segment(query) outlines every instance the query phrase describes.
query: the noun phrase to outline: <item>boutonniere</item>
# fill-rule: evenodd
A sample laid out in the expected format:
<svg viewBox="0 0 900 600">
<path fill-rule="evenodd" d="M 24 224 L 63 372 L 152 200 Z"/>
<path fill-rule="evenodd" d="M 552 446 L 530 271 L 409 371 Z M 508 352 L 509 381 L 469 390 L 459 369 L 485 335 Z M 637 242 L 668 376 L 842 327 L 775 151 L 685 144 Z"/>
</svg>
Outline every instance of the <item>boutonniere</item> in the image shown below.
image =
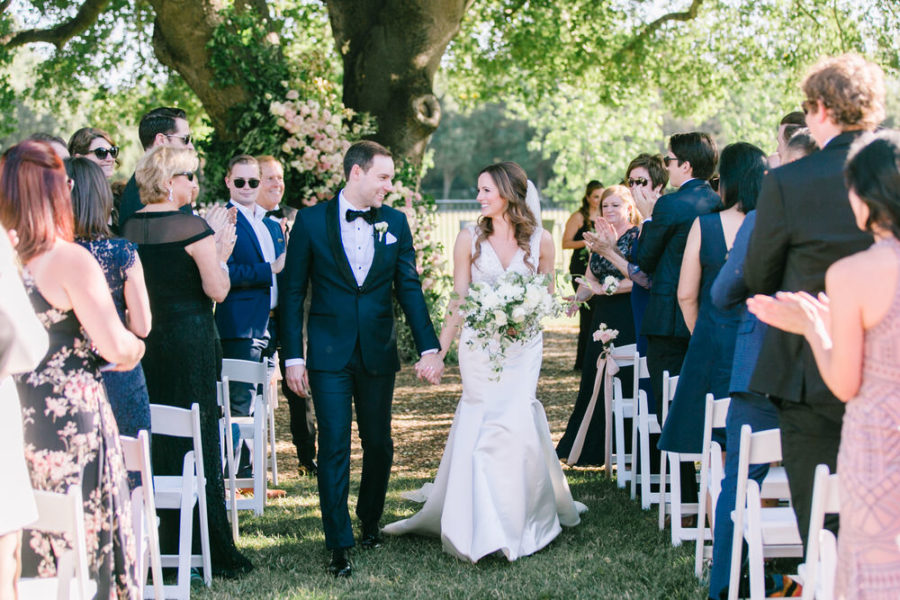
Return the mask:
<svg viewBox="0 0 900 600">
<path fill-rule="evenodd" d="M 388 224 L 383 221 L 379 221 L 374 224 L 374 228 L 378 233 L 378 242 L 382 242 L 385 234 L 388 228 Z"/>
</svg>

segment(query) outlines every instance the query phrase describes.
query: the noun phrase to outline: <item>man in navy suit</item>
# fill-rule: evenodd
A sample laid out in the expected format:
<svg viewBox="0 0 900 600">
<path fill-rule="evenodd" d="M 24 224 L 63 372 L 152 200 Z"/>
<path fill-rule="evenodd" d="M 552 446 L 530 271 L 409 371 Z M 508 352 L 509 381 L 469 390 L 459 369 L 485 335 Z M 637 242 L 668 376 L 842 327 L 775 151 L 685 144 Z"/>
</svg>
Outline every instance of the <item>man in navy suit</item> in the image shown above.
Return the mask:
<svg viewBox="0 0 900 600">
<path fill-rule="evenodd" d="M 404 213 L 381 204 L 391 190 L 395 167 L 389 151 L 375 142 L 363 141 L 353 144 L 344 157 L 345 186 L 333 200 L 299 211 L 292 230 L 280 300 L 282 341 L 289 387 L 302 397 L 312 392 L 319 431 L 318 487 L 327 549 L 333 551 L 329 571 L 338 578 L 352 574 L 347 552 L 355 544 L 348 507 L 351 412 L 355 406 L 364 459 L 356 513 L 362 524 L 361 545 L 365 548 L 379 547 L 382 542 L 379 526 L 392 462 L 391 407 L 395 376 L 400 366 L 396 343 L 396 325 L 393 315 L 394 296 L 404 312 L 422 358 L 416 366 L 418 376 L 437 383 L 444 368 L 438 352 L 440 345 L 432 326 L 416 270 L 416 258 L 410 229 Z M 303 314 L 307 289 L 311 295 L 308 322 L 308 353 L 303 349 Z"/>
<path fill-rule="evenodd" d="M 266 210 L 256 203 L 260 181 L 260 170 L 256 159 L 248 155 L 237 155 L 229 163 L 225 182 L 230 194 L 229 208 L 236 207 L 236 242 L 227 266 L 231 283 L 231 289 L 225 300 L 216 306 L 215 319 L 222 343 L 223 357 L 260 362 L 268 343 L 267 327 L 270 313 L 275 307 L 278 299 L 276 276 L 285 266 L 284 233 L 277 223 L 265 218 Z M 254 391 L 250 384 L 232 383 L 230 389 L 232 415 L 245 416 L 250 414 Z"/>
<path fill-rule="evenodd" d="M 640 333 L 648 339 L 647 360 L 654 397 L 662 399 L 662 373 L 667 370 L 672 376 L 679 375 L 690 338 L 676 295 L 683 255 L 688 233 L 695 218 L 712 211 L 720 204 L 720 200 L 707 181 L 714 173 L 718 158 L 716 144 L 707 133 L 691 132 L 672 135 L 664 161 L 669 174 L 669 183 L 679 190 L 660 197 L 653 208 L 652 219 L 644 223 L 640 237 L 636 261 L 641 270 L 652 275 L 651 293 Z"/>
</svg>

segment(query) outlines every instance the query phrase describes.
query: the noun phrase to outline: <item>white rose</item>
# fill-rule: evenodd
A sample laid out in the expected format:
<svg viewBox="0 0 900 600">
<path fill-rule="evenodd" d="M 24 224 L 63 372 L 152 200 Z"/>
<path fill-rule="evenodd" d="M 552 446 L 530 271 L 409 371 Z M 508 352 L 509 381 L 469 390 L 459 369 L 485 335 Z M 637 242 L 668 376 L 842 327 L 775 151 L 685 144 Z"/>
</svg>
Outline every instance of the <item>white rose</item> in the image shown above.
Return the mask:
<svg viewBox="0 0 900 600">
<path fill-rule="evenodd" d="M 500 327 L 505 326 L 508 322 L 507 317 L 505 312 L 501 310 L 494 310 L 493 312 L 494 318 L 496 325 Z"/>
<path fill-rule="evenodd" d="M 513 310 L 512 315 L 512 319 L 514 323 L 521 323 L 525 320 L 526 312 L 522 306 L 518 306 Z"/>
</svg>

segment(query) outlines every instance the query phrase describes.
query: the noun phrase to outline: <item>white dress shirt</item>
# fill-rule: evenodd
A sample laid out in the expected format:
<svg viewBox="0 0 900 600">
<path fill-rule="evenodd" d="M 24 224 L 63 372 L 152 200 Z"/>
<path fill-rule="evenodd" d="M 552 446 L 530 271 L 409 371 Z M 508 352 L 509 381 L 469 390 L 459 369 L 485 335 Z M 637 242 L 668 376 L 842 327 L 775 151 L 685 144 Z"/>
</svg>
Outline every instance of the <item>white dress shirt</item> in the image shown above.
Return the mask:
<svg viewBox="0 0 900 600">
<path fill-rule="evenodd" d="M 248 221 L 256 235 L 259 244 L 265 261 L 272 264 L 276 259 L 274 242 L 269 231 L 264 222 L 266 210 L 254 203 L 250 208 L 233 201 L 232 202 Z M 272 272 L 272 282 L 270 290 L 270 309 L 274 309 L 277 305 L 278 292 L 276 275 Z"/>
<path fill-rule="evenodd" d="M 358 285 L 362 286 L 371 267 L 374 256 L 374 225 L 368 223 L 362 218 L 358 218 L 349 223 L 346 219 L 346 210 L 359 210 L 348 201 L 341 190 L 338 197 L 338 212 L 342 244 L 355 279 Z"/>
</svg>

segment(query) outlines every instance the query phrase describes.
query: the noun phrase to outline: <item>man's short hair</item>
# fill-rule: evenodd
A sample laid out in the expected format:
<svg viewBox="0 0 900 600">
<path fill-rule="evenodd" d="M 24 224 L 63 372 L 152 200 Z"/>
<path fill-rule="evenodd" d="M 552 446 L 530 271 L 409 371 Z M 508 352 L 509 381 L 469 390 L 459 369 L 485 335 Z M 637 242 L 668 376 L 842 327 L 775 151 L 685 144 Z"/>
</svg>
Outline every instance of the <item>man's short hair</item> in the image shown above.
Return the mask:
<svg viewBox="0 0 900 600">
<path fill-rule="evenodd" d="M 786 153 L 798 155 L 799 157 L 807 156 L 818 150 L 818 146 L 815 140 L 812 136 L 808 128 L 802 127 L 794 130 L 788 135 L 789 130 L 785 128 L 786 149 Z"/>
<path fill-rule="evenodd" d="M 261 167 L 264 164 L 276 164 L 283 167 L 282 163 L 277 158 L 272 155 L 259 155 L 254 158 Z"/>
<path fill-rule="evenodd" d="M 64 147 L 67 147 L 67 143 L 60 137 L 49 133 L 43 132 L 36 132 L 29 136 L 26 140 L 33 141 L 43 142 L 48 143 L 57 143 Z"/>
<path fill-rule="evenodd" d="M 715 171 L 718 159 L 717 145 L 710 135 L 704 132 L 689 132 L 672 135 L 669 142 L 669 148 L 680 162 L 687 161 L 691 164 L 693 177 L 705 180 L 710 179 Z"/>
<path fill-rule="evenodd" d="M 145 150 L 149 149 L 153 144 L 157 134 L 171 134 L 175 132 L 177 128 L 175 123 L 176 119 L 187 119 L 186 113 L 183 109 L 170 107 L 160 107 L 152 110 L 142 117 L 139 124 L 139 138 L 142 145 Z"/>
<path fill-rule="evenodd" d="M 230 175 L 235 165 L 242 164 L 247 164 L 252 165 L 259 166 L 257 158 L 247 154 L 238 154 L 229 160 L 227 167 L 226 174 Z"/>
<path fill-rule="evenodd" d="M 784 116 L 780 121 L 779 126 L 787 125 L 791 125 L 801 127 L 805 127 L 805 114 L 801 111 L 792 111 Z M 786 139 L 789 136 L 785 136 Z"/>
<path fill-rule="evenodd" d="M 801 87 L 809 103 L 821 100 L 831 119 L 843 130 L 873 130 L 885 119 L 885 88 L 883 70 L 876 64 L 868 61 L 858 54 L 850 53 L 822 59 L 807 72 Z"/>
<path fill-rule="evenodd" d="M 388 149 L 374 141 L 368 140 L 363 140 L 352 144 L 345 154 L 343 161 L 343 166 L 345 179 L 349 179 L 350 173 L 354 165 L 359 165 L 363 171 L 368 171 L 375 156 L 380 155 L 392 158 L 392 155 Z"/>
<path fill-rule="evenodd" d="M 662 156 L 658 154 L 641 153 L 630 162 L 625 174 L 626 178 L 630 176 L 631 171 L 636 168 L 641 167 L 646 168 L 649 174 L 651 182 L 651 188 L 655 189 L 661 185 L 663 189 L 668 185 L 669 175 L 667 169 L 665 168 Z"/>
</svg>

